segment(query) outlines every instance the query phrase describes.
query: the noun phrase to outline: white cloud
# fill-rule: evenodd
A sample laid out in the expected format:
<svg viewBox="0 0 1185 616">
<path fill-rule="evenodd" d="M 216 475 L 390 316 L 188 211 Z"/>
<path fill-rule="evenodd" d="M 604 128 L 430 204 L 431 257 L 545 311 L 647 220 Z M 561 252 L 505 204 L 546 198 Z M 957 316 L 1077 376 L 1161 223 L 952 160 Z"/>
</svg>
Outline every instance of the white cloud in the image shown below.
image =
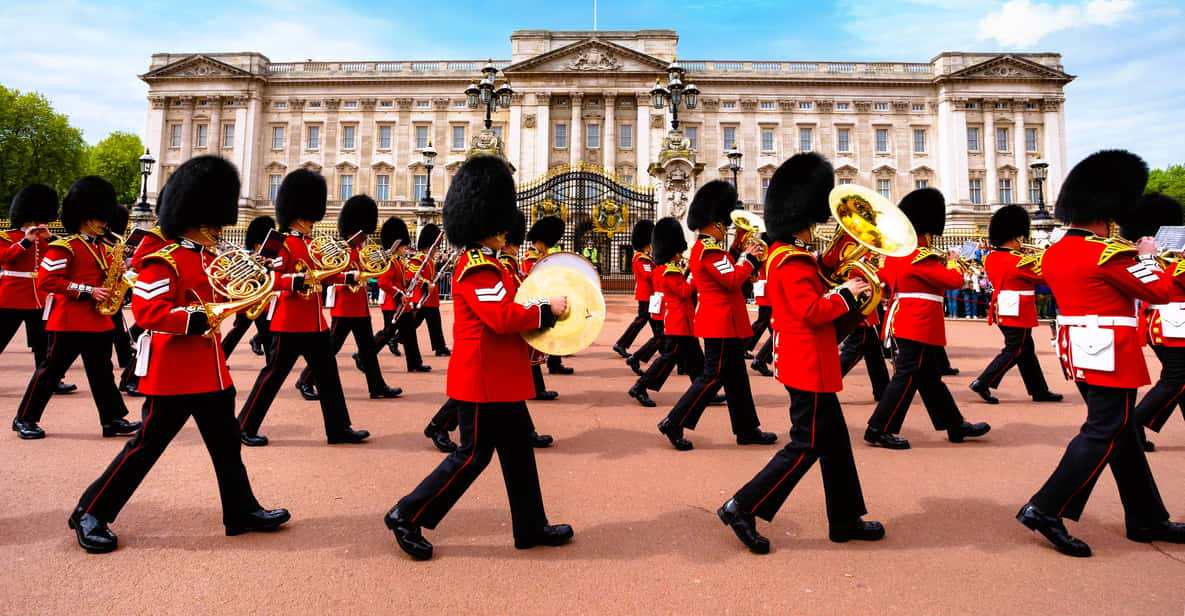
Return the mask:
<svg viewBox="0 0 1185 616">
<path fill-rule="evenodd" d="M 1081 4 L 1056 5 L 1025 0 L 1008 0 L 996 11 L 984 17 L 979 23 L 979 37 L 984 40 L 993 40 L 1010 47 L 1031 48 L 1052 33 L 1084 26 L 1106 26 L 1113 25 L 1128 17 L 1134 7 L 1133 0 L 1090 0 Z"/>
</svg>

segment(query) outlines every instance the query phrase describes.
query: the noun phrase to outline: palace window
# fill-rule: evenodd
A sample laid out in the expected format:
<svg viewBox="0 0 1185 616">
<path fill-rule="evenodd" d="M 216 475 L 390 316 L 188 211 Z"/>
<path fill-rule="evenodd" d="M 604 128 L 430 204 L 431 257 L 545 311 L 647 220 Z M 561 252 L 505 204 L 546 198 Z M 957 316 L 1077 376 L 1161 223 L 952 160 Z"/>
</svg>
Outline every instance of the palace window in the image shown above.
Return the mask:
<svg viewBox="0 0 1185 616">
<path fill-rule="evenodd" d="M 430 101 L 424 100 L 419 100 L 414 104 L 418 108 L 429 108 L 430 106 Z"/>
<path fill-rule="evenodd" d="M 172 124 L 171 128 L 170 147 L 179 148 L 182 146 L 183 130 L 183 126 L 180 124 Z"/>
<path fill-rule="evenodd" d="M 926 153 L 926 129 L 913 129 L 913 151 L 916 153 Z"/>
<path fill-rule="evenodd" d="M 723 101 L 721 105 L 722 109 L 736 109 L 736 101 Z"/>
<path fill-rule="evenodd" d="M 427 175 L 423 174 L 418 174 L 413 176 L 413 200 L 420 201 L 425 197 L 427 189 Z"/>
<path fill-rule="evenodd" d="M 875 129 L 875 143 L 876 153 L 889 153 L 889 146 L 888 129 Z"/>
<path fill-rule="evenodd" d="M 235 124 L 224 124 L 222 127 L 222 148 L 229 149 L 234 147 L 234 132 Z"/>
<path fill-rule="evenodd" d="M 771 128 L 763 128 L 761 131 L 761 148 L 762 152 L 771 153 L 775 151 L 775 129 Z"/>
<path fill-rule="evenodd" d="M 345 201 L 349 199 L 353 196 L 353 183 L 354 175 L 342 175 L 339 179 L 339 197 L 341 201 Z"/>
<path fill-rule="evenodd" d="M 320 108 L 321 106 L 321 102 L 319 101 L 313 101 L 308 103 L 308 107 L 311 108 Z"/>
<path fill-rule="evenodd" d="M 846 102 L 842 102 L 840 103 L 836 103 L 835 108 L 837 110 L 845 111 L 850 109 L 850 104 Z"/>
<path fill-rule="evenodd" d="M 378 149 L 383 150 L 389 150 L 391 147 L 391 135 L 392 129 L 390 125 L 379 126 L 379 132 Z"/>
<path fill-rule="evenodd" d="M 1002 102 L 997 102 L 993 105 L 995 109 L 1005 109 L 1007 108 L 1007 104 Z"/>
<path fill-rule="evenodd" d="M 982 185 L 982 179 L 971 179 L 969 182 L 969 186 L 970 200 L 972 204 L 983 204 Z"/>
<path fill-rule="evenodd" d="M 736 132 L 736 127 L 723 127 L 722 132 L 722 149 L 726 151 L 736 146 L 737 145 Z"/>
<path fill-rule="evenodd" d="M 558 123 L 554 125 L 553 133 L 554 135 L 554 148 L 560 149 L 564 149 L 568 147 L 567 123 Z"/>
<path fill-rule="evenodd" d="M 1010 151 L 1009 142 L 1009 129 L 1005 127 L 998 127 L 996 130 L 996 148 L 998 152 L 1006 152 Z"/>
<path fill-rule="evenodd" d="M 912 104 L 911 109 L 916 112 L 925 111 L 925 105 L 923 104 Z"/>
<path fill-rule="evenodd" d="M 684 132 L 691 145 L 691 151 L 698 151 L 698 127 L 685 127 Z"/>
<path fill-rule="evenodd" d="M 355 101 L 349 101 L 343 103 L 343 108 L 348 109 L 355 109 L 358 107 L 358 103 Z"/>
<path fill-rule="evenodd" d="M 979 103 L 975 102 L 969 102 L 965 104 L 965 108 L 968 109 L 978 109 L 979 107 Z"/>
<path fill-rule="evenodd" d="M 466 101 L 462 99 L 457 100 L 453 101 L 453 107 L 456 108 L 464 108 L 468 105 L 466 105 Z"/>
<path fill-rule="evenodd" d="M 415 126 L 415 149 L 423 149 L 429 146 L 429 127 L 421 125 L 419 126 Z"/>
<path fill-rule="evenodd" d="M 775 103 L 772 101 L 761 101 L 759 104 L 761 110 L 775 110 Z"/>
<path fill-rule="evenodd" d="M 285 132 L 285 127 L 281 126 L 274 126 L 272 129 L 272 149 L 277 150 L 284 148 Z"/>
<path fill-rule="evenodd" d="M 850 138 L 850 129 L 846 128 L 839 128 L 837 131 L 837 152 L 843 153 L 847 153 L 851 152 L 850 145 L 851 147 Z"/>
<path fill-rule="evenodd" d="M 929 181 L 926 179 L 916 179 L 915 182 L 915 189 L 923 189 L 929 187 Z"/>
<path fill-rule="evenodd" d="M 375 192 L 377 201 L 386 201 L 390 200 L 390 180 L 391 176 L 386 174 L 376 175 L 376 190 Z"/>
<path fill-rule="evenodd" d="M 851 184 L 852 182 L 852 178 L 848 177 L 844 176 L 846 177 L 839 177 L 837 180 L 837 184 L 842 185 Z"/>
<path fill-rule="evenodd" d="M 343 126 L 343 133 L 342 150 L 353 150 L 355 147 L 355 134 L 356 130 L 355 126 Z"/>
<path fill-rule="evenodd" d="M 765 200 L 770 183 L 770 177 L 761 177 L 761 198 L 763 201 Z"/>
<path fill-rule="evenodd" d="M 306 149 L 311 150 L 319 150 L 319 143 L 320 145 L 319 136 L 320 138 L 319 126 L 309 126 L 307 129 Z"/>
<path fill-rule="evenodd" d="M 278 194 L 282 181 L 282 176 L 277 174 L 271 174 L 269 177 L 269 199 L 274 201 L 278 198 Z"/>
<path fill-rule="evenodd" d="M 889 111 L 889 103 L 874 103 L 874 111 Z"/>
<path fill-rule="evenodd" d="M 808 127 L 799 127 L 799 150 L 802 152 L 808 152 L 813 150 L 813 129 Z"/>
<path fill-rule="evenodd" d="M 629 184 L 633 184 L 634 180 L 634 176 L 631 174 L 624 174 L 619 176 L 622 183 Z"/>
<path fill-rule="evenodd" d="M 600 124 L 588 124 L 586 127 L 586 149 L 599 149 L 601 145 Z"/>
<path fill-rule="evenodd" d="M 452 140 L 451 149 L 456 150 L 465 150 L 465 126 L 461 125 L 455 125 L 451 127 L 452 129 Z"/>
<path fill-rule="evenodd" d="M 196 128 L 195 147 L 202 148 L 207 147 L 208 125 L 206 124 L 198 124 Z"/>
<path fill-rule="evenodd" d="M 287 107 L 287 103 L 285 102 L 274 102 L 273 105 L 273 109 L 282 110 L 286 109 Z"/>
<path fill-rule="evenodd" d="M 633 148 L 633 125 L 629 124 L 621 124 L 618 129 L 618 147 L 622 149 L 628 149 Z"/>
<path fill-rule="evenodd" d="M 393 101 L 389 100 L 384 100 L 386 101 L 380 101 L 379 106 L 379 107 L 384 108 L 390 108 L 394 106 L 394 105 Z"/>
<path fill-rule="evenodd" d="M 1033 153 L 1038 151 L 1038 128 L 1025 128 L 1025 142 L 1026 152 Z"/>
<path fill-rule="evenodd" d="M 999 179 L 998 185 L 999 191 L 999 202 L 1005 204 L 1009 204 L 1013 203 L 1012 184 L 1012 179 L 1008 178 Z"/>
<path fill-rule="evenodd" d="M 1029 180 L 1029 203 L 1038 203 L 1042 201 L 1042 193 L 1040 181 L 1033 179 Z"/>
<path fill-rule="evenodd" d="M 877 192 L 887 199 L 892 199 L 891 190 L 891 181 L 888 179 L 877 179 Z"/>
<path fill-rule="evenodd" d="M 970 152 L 979 152 L 981 148 L 980 137 L 980 129 L 977 127 L 967 127 L 967 150 Z"/>
<path fill-rule="evenodd" d="M 811 110 L 813 107 L 813 103 L 811 102 L 800 102 L 798 106 L 800 110 Z"/>
</svg>

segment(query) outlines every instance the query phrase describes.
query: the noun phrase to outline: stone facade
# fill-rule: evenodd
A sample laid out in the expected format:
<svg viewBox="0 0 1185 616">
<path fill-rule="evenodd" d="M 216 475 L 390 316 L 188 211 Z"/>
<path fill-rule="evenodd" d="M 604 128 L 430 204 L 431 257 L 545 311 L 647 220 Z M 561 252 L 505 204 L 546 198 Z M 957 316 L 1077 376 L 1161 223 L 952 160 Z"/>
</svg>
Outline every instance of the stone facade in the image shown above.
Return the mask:
<svg viewBox="0 0 1185 616">
<path fill-rule="evenodd" d="M 731 178 L 725 153 L 734 141 L 744 155 L 739 185 L 741 199 L 759 208 L 764 184 L 781 161 L 800 150 L 816 150 L 833 161 L 838 179 L 882 190 L 895 200 L 921 184 L 942 188 L 956 217 L 978 225 L 997 203 L 1030 203 L 1029 163 L 1040 156 L 1050 164 L 1045 196 L 1055 195 L 1065 171 L 1064 86 L 1074 78 L 1063 70 L 1060 54 L 1006 54 L 943 52 L 927 63 L 853 63 L 715 60 L 678 60 L 702 92 L 697 110 L 680 111 L 680 122 L 704 171 L 700 179 Z M 481 127 L 485 112 L 466 108 L 464 89 L 479 78 L 483 60 L 304 62 L 274 62 L 258 53 L 155 54 L 143 79 L 149 86 L 146 142 L 161 162 L 148 187 L 151 196 L 179 163 L 199 153 L 218 153 L 232 160 L 243 172 L 243 218 L 270 211 L 272 188 L 286 172 L 303 165 L 323 172 L 330 183 L 331 209 L 347 194 L 367 193 L 379 199 L 386 215 L 399 214 L 413 220 L 417 190 L 426 179 L 417 149 L 430 142 L 440 154 L 431 177 L 433 195 L 442 200 L 452 176 Z M 510 59 L 493 61 L 515 90 L 512 106 L 493 115 L 519 182 L 531 181 L 559 164 L 593 163 L 640 185 L 655 181 L 646 175 L 671 124 L 665 110 L 651 108 L 648 92 L 678 52 L 675 31 L 531 31 L 513 32 Z"/>
</svg>

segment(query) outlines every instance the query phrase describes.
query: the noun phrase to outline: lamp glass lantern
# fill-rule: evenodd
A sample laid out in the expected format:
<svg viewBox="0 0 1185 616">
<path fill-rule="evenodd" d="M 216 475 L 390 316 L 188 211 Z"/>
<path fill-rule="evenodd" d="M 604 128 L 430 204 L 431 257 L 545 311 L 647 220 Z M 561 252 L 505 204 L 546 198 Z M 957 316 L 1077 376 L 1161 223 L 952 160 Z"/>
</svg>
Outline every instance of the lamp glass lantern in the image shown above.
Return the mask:
<svg viewBox="0 0 1185 616">
<path fill-rule="evenodd" d="M 729 168 L 733 173 L 737 173 L 741 168 L 741 160 L 743 156 L 742 152 L 737 149 L 736 144 L 733 144 L 730 150 L 726 154 L 729 161 Z"/>
<path fill-rule="evenodd" d="M 432 145 L 430 141 L 428 146 L 420 150 L 423 160 L 424 166 L 430 171 L 434 166 L 434 162 L 437 156 L 437 152 Z"/>
<path fill-rule="evenodd" d="M 656 81 L 655 85 L 650 92 L 652 99 L 652 106 L 656 109 L 663 109 L 666 105 L 667 97 L 669 93 L 667 89 L 663 87 L 659 80 Z"/>
<path fill-rule="evenodd" d="M 1033 179 L 1043 182 L 1047 177 L 1049 164 L 1041 158 L 1038 158 L 1030 164 L 1030 168 L 1032 171 Z"/>
<path fill-rule="evenodd" d="M 151 155 L 150 150 L 146 149 L 144 154 L 139 159 L 141 174 L 146 176 L 152 173 L 152 168 L 156 161 L 156 159 Z"/>
<path fill-rule="evenodd" d="M 466 99 L 466 103 L 469 108 L 477 108 L 479 104 L 479 100 L 481 93 L 481 91 L 476 83 L 471 83 L 469 87 L 465 91 Z"/>
<path fill-rule="evenodd" d="M 700 92 L 698 88 L 694 83 L 690 83 L 684 88 L 683 93 L 684 104 L 687 109 L 696 109 L 698 98 Z"/>
<path fill-rule="evenodd" d="M 497 100 L 497 105 L 503 108 L 509 108 L 511 105 L 511 100 L 513 92 L 509 82 L 505 82 L 496 92 Z"/>
</svg>

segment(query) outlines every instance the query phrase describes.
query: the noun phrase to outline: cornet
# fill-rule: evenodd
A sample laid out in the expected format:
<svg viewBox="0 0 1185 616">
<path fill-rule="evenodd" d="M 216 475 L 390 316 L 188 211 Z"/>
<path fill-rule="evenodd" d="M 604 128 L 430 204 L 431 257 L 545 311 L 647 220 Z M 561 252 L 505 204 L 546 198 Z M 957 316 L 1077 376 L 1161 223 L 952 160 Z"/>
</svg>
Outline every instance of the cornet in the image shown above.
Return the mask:
<svg viewBox="0 0 1185 616">
<path fill-rule="evenodd" d="M 763 260 L 768 251 L 768 246 L 760 237 L 767 230 L 762 218 L 745 210 L 733 210 L 730 215 L 732 221 L 740 231 L 734 240 L 733 248 L 740 247 L 745 251 L 756 256 L 759 260 Z M 739 256 L 740 250 L 736 250 L 734 256 Z"/>
</svg>

